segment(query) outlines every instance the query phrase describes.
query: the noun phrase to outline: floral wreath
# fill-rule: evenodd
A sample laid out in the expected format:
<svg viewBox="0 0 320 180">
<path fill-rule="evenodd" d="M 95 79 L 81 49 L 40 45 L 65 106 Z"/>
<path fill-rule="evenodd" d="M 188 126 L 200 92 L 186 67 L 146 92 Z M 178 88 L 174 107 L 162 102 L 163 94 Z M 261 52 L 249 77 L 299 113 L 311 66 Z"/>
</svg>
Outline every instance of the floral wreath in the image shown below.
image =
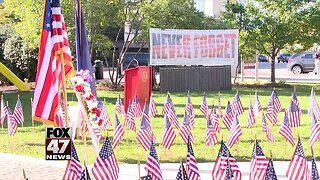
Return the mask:
<svg viewBox="0 0 320 180">
<path fill-rule="evenodd" d="M 88 114 L 89 118 L 89 122 L 90 122 L 93 128 L 95 128 L 101 125 L 103 121 L 100 117 L 101 111 L 97 104 L 99 104 L 97 99 L 92 91 L 90 85 L 91 80 L 92 82 L 92 77 L 90 74 L 89 70 L 83 70 L 81 69 L 80 71 L 76 73 L 75 78 L 74 76 L 71 80 L 73 83 L 75 90 L 81 94 L 81 99 L 85 104 Z"/>
</svg>

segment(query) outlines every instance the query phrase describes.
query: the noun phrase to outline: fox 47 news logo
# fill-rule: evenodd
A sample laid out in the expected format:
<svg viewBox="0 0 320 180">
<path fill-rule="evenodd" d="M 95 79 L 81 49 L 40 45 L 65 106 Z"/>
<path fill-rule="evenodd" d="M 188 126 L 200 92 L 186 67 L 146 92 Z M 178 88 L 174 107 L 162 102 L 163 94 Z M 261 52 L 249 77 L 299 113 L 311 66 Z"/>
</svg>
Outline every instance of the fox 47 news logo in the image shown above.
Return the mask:
<svg viewBox="0 0 320 180">
<path fill-rule="evenodd" d="M 71 150 L 72 146 L 71 133 L 71 128 L 69 127 L 47 127 L 46 130 L 46 142 L 45 146 L 46 156 L 46 160 L 71 160 Z"/>
</svg>

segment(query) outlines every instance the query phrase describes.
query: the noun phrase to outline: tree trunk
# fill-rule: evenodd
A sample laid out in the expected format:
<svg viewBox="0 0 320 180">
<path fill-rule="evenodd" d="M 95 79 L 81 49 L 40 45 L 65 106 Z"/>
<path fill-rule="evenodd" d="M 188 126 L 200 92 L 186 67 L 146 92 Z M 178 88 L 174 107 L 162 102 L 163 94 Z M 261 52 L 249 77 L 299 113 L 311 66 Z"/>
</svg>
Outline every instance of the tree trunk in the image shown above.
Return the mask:
<svg viewBox="0 0 320 180">
<path fill-rule="evenodd" d="M 271 82 L 274 83 L 275 83 L 275 57 L 272 57 L 271 60 Z"/>
</svg>

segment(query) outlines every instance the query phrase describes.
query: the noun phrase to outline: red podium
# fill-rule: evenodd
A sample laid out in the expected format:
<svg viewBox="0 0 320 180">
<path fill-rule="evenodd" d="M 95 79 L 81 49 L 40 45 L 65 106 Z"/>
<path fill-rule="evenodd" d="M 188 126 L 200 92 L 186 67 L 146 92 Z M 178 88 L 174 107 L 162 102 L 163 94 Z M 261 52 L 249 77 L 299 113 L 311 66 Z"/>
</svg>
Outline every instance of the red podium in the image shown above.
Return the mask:
<svg viewBox="0 0 320 180">
<path fill-rule="evenodd" d="M 144 66 L 140 66 L 142 67 L 137 67 L 125 70 L 124 73 L 124 104 L 125 112 L 127 112 L 129 101 L 132 102 L 132 101 L 134 97 L 136 93 L 142 110 L 146 99 L 148 103 L 151 95 L 152 89 L 152 67 Z"/>
</svg>

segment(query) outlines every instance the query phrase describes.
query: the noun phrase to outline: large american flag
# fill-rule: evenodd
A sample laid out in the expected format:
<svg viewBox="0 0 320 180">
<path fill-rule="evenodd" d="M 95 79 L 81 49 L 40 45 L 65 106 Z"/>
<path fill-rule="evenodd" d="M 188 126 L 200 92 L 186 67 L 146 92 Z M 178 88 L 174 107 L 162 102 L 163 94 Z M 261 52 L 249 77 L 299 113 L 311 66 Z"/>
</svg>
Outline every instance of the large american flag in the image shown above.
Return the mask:
<svg viewBox="0 0 320 180">
<path fill-rule="evenodd" d="M 286 172 L 286 176 L 290 179 L 308 179 L 310 175 L 310 170 L 308 167 L 307 160 L 305 157 L 304 151 L 301 143 L 300 136 L 294 153 L 289 164 L 289 166 Z"/>
<path fill-rule="evenodd" d="M 187 175 L 190 180 L 200 180 L 200 174 L 197 166 L 197 162 L 192 148 L 192 143 L 190 138 L 188 138 L 188 142 L 187 149 L 188 147 L 187 159 L 186 163 Z"/>
<path fill-rule="evenodd" d="M 206 137 L 205 142 L 206 142 L 206 146 L 210 146 L 218 143 L 218 138 L 216 134 L 216 132 L 213 128 L 213 127 L 212 123 L 210 119 L 207 119 L 206 133 Z"/>
<path fill-rule="evenodd" d="M 1 110 L 0 108 L 1 112 L 0 111 L 1 115 L 0 120 L 2 126 L 3 124 L 5 119 L 8 114 L 7 108 L 6 107 L 5 102 L 3 98 L 3 95 L 1 95 L 1 108 L 0 106 Z"/>
<path fill-rule="evenodd" d="M 35 110 L 33 119 L 43 122 L 50 125 L 61 126 L 63 125 L 56 116 L 57 114 L 60 102 L 60 91 L 62 83 L 62 71 L 61 64 L 64 60 L 64 70 L 66 78 L 73 72 L 73 68 L 70 48 L 67 36 L 66 27 L 62 13 L 59 0 L 45 0 L 45 6 L 44 15 L 39 52 L 39 58 L 36 79 L 36 83 L 34 95 L 34 108 Z"/>
<path fill-rule="evenodd" d="M 146 117 L 149 116 L 144 113 L 143 114 L 143 115 L 141 119 L 141 122 L 139 130 L 137 134 L 136 133 L 136 138 L 138 141 L 146 151 L 149 150 L 149 149 L 151 145 L 152 140 L 153 142 L 153 133 L 151 128 L 150 123 L 149 124 Z"/>
<path fill-rule="evenodd" d="M 209 113 L 209 109 L 208 105 L 205 94 L 203 97 L 203 99 L 202 103 L 200 107 L 200 111 L 202 112 L 206 119 L 207 117 L 208 119 Z"/>
<path fill-rule="evenodd" d="M 250 165 L 250 179 L 255 180 L 264 180 L 266 175 L 266 171 L 268 166 L 268 161 L 264 154 L 262 149 L 257 140 L 255 140 L 255 143 L 253 149 L 252 157 Z"/>
<path fill-rule="evenodd" d="M 285 111 L 285 112 L 282 123 L 279 130 L 279 134 L 281 134 L 293 147 L 295 144 L 295 143 L 291 127 L 289 125 L 289 121 L 287 113 L 287 111 Z"/>
<path fill-rule="evenodd" d="M 148 175 L 151 175 L 152 179 L 153 180 L 162 180 L 162 173 L 160 168 L 159 159 L 156 151 L 154 142 L 152 141 L 149 148 L 150 148 L 150 153 L 146 162 L 146 166 L 144 168 L 148 173 Z"/>
<path fill-rule="evenodd" d="M 15 121 L 19 124 L 23 123 L 24 119 L 23 111 L 21 102 L 19 96 L 18 97 L 15 108 L 13 114 Z"/>
<path fill-rule="evenodd" d="M 186 145 L 188 142 L 188 138 L 190 137 L 192 143 L 194 142 L 194 138 L 192 132 L 192 127 L 190 125 L 189 116 L 186 111 L 185 112 L 182 125 L 181 125 L 179 130 L 179 134 L 185 143 Z"/>
<path fill-rule="evenodd" d="M 300 127 L 300 120 L 301 122 L 300 118 L 299 107 L 292 101 L 291 100 L 290 105 L 288 109 L 289 125 L 291 127 Z"/>
<path fill-rule="evenodd" d="M 270 98 L 268 105 L 267 103 L 267 108 L 266 108 L 267 110 L 265 114 L 266 116 L 274 126 L 275 125 L 278 123 L 278 118 L 277 113 L 278 113 L 274 102 L 276 101 L 272 98 Z"/>
<path fill-rule="evenodd" d="M 15 120 L 12 112 L 9 106 L 6 106 L 8 113 L 7 117 L 8 133 L 10 136 L 14 136 L 17 130 L 17 124 L 18 124 Z"/>
<path fill-rule="evenodd" d="M 72 142 L 71 158 L 72 159 L 68 161 L 67 165 L 63 178 L 63 180 L 78 180 L 80 177 L 82 173 L 82 169 L 83 169 L 76 151 L 74 144 Z"/>
<path fill-rule="evenodd" d="M 113 135 L 112 148 L 115 149 L 117 145 L 121 142 L 124 136 L 124 134 L 125 132 L 123 127 L 116 113 L 115 114 L 114 130 Z"/>
<path fill-rule="evenodd" d="M 176 180 L 188 180 L 189 179 L 187 175 L 186 171 L 183 164 L 181 162 L 181 165 L 180 165 L 178 173 L 176 177 Z"/>
<path fill-rule="evenodd" d="M 242 130 L 237 117 L 236 115 L 234 118 L 230 132 L 227 143 L 230 148 L 232 148 L 234 144 L 238 141 L 239 138 L 242 134 Z"/>
<path fill-rule="evenodd" d="M 253 108 L 252 109 L 251 99 L 250 102 L 248 112 L 248 117 L 247 124 L 248 128 L 252 128 L 256 121 Z"/>
<path fill-rule="evenodd" d="M 229 131 L 230 131 L 234 116 L 235 116 L 233 111 L 232 110 L 229 100 L 226 106 L 225 113 L 222 119 L 223 122 Z"/>
<path fill-rule="evenodd" d="M 125 116 L 125 112 L 124 107 L 122 103 L 122 101 L 120 96 L 119 94 L 115 104 L 115 111 L 119 113 L 120 115 Z"/>
<path fill-rule="evenodd" d="M 267 169 L 266 176 L 265 180 L 277 180 L 277 178 L 274 168 L 273 164 L 272 159 L 270 159 L 268 165 Z"/>
<path fill-rule="evenodd" d="M 109 139 L 107 137 L 99 153 L 99 155 L 96 159 L 92 168 L 92 173 L 96 180 L 97 179 L 118 179 L 119 175 L 119 167 L 115 156 Z"/>
<path fill-rule="evenodd" d="M 299 101 L 297 97 L 296 89 L 294 87 L 294 90 L 292 94 L 292 98 L 291 101 L 295 104 L 297 105 L 299 113 L 299 115 L 302 115 L 302 112 Z"/>
<path fill-rule="evenodd" d="M 216 112 L 216 109 L 214 105 L 213 104 L 212 109 L 210 114 L 210 118 L 209 116 L 211 123 L 212 121 L 212 127 L 214 131 L 219 133 L 220 131 L 220 122 L 218 116 Z"/>
<path fill-rule="evenodd" d="M 158 114 L 158 113 L 155 102 L 154 101 L 153 95 L 151 93 L 149 104 L 149 116 L 152 117 L 153 117 Z"/>
<path fill-rule="evenodd" d="M 312 115 L 313 112 L 317 120 L 320 120 L 320 109 L 316 99 L 315 92 L 312 90 L 311 92 L 310 101 L 308 109 L 308 114 L 311 115 Z"/>
<path fill-rule="evenodd" d="M 137 117 L 141 117 L 142 113 L 142 110 L 139 102 L 138 97 L 139 96 L 135 95 L 133 101 L 132 99 L 131 107 L 133 112 L 136 118 Z"/>
<path fill-rule="evenodd" d="M 124 125 L 125 127 L 134 131 L 136 131 L 136 125 L 134 112 L 132 110 L 130 103 L 128 104 L 128 108 L 125 118 L 125 125 Z"/>
<path fill-rule="evenodd" d="M 234 157 L 230 154 L 230 152 L 227 147 L 222 140 L 221 143 L 221 145 L 218 156 L 215 162 L 214 167 L 212 171 L 212 179 L 225 179 L 227 164 L 228 160 L 229 160 L 232 171 L 232 173 L 234 180 L 240 180 L 242 179 L 242 175 Z"/>
<path fill-rule="evenodd" d="M 316 164 L 314 156 L 312 154 L 311 167 L 312 165 L 311 174 L 312 180 L 319 180 L 320 178 Z"/>
<path fill-rule="evenodd" d="M 310 132 L 310 140 L 309 140 L 311 148 L 313 146 L 315 142 L 320 140 L 320 127 L 317 119 L 316 118 L 314 113 L 312 113 L 311 123 Z"/>
<path fill-rule="evenodd" d="M 109 116 L 105 105 L 103 103 L 102 106 L 100 116 L 101 121 L 102 119 L 102 124 L 100 126 L 103 131 L 107 129 L 107 128 L 111 126 L 111 122 Z"/>
<path fill-rule="evenodd" d="M 234 115 L 241 115 L 244 111 L 244 109 L 241 102 L 238 92 L 237 92 L 235 96 L 231 105 L 232 109 L 234 113 Z"/>
<path fill-rule="evenodd" d="M 260 111 L 262 111 L 262 107 L 258 97 L 258 94 L 256 90 L 255 95 L 255 97 L 253 109 L 255 118 L 258 118 Z"/>
<path fill-rule="evenodd" d="M 164 130 L 162 138 L 162 141 L 161 145 L 162 144 L 164 148 L 169 149 L 170 149 L 170 148 L 174 141 L 176 137 L 176 135 L 170 122 L 167 116 L 168 115 L 164 115 Z"/>
<path fill-rule="evenodd" d="M 271 131 L 271 129 L 267 122 L 266 118 L 265 117 L 263 113 L 262 118 L 262 131 L 265 132 L 266 132 L 267 138 L 270 142 L 275 143 L 275 139 Z"/>
<path fill-rule="evenodd" d="M 178 129 L 180 128 L 179 121 L 178 122 L 178 117 L 175 110 L 174 105 L 168 93 L 166 100 L 164 104 L 164 107 L 162 112 L 163 116 L 164 114 L 168 114 L 167 115 L 171 121 L 172 124 Z"/>
</svg>

